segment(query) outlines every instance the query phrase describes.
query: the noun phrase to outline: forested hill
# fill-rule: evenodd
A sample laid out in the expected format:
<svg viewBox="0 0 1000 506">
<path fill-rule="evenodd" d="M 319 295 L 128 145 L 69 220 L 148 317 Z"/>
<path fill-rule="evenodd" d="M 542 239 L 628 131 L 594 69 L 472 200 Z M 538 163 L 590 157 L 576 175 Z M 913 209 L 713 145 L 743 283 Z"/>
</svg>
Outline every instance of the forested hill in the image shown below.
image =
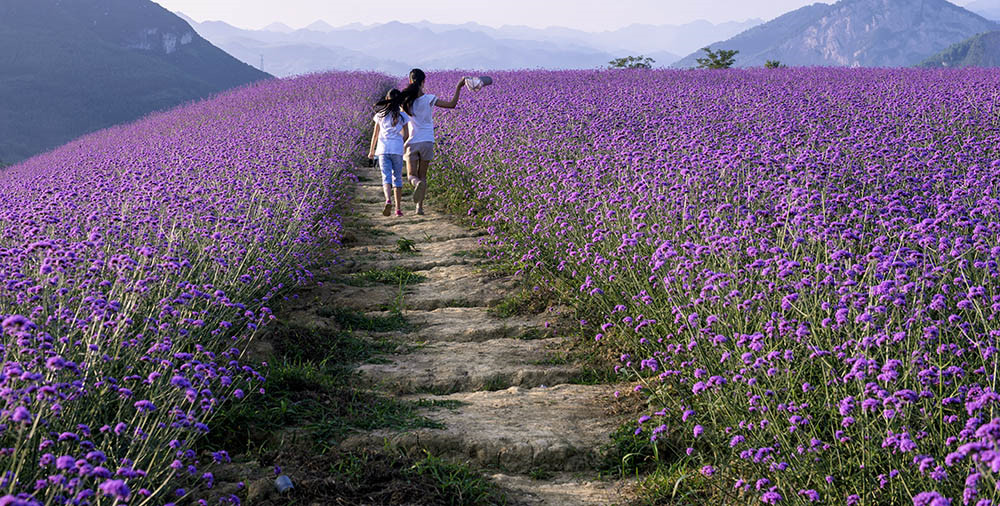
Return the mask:
<svg viewBox="0 0 1000 506">
<path fill-rule="evenodd" d="M 976 35 L 966 40 L 951 46 L 921 63 L 920 67 L 933 68 L 939 68 L 946 67 L 951 68 L 974 67 L 1000 67 L 1000 31 L 993 31 Z"/>
<path fill-rule="evenodd" d="M 0 165 L 18 161 L 66 142 L 83 134 L 235 87 L 271 77 L 233 58 L 198 35 L 187 22 L 149 0 L 3 0 L 0 4 Z"/>
</svg>

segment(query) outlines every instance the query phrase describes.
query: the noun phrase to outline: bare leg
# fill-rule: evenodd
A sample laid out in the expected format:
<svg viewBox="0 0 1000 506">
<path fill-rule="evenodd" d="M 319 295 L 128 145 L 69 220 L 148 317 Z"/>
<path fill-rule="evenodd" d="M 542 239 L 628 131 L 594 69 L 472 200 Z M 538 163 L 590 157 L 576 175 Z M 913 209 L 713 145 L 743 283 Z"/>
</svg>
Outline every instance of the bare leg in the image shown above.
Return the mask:
<svg viewBox="0 0 1000 506">
<path fill-rule="evenodd" d="M 407 174 L 407 178 L 415 187 L 416 183 L 416 180 L 420 162 L 418 157 L 411 157 L 406 160 Z"/>
<path fill-rule="evenodd" d="M 419 179 L 426 181 L 430 161 L 421 160 L 419 163 L 418 171 L 417 175 Z"/>
<path fill-rule="evenodd" d="M 383 187 L 385 199 L 386 202 L 389 202 L 391 199 L 391 185 L 389 184 L 384 184 Z"/>
<path fill-rule="evenodd" d="M 423 214 L 423 202 L 426 194 L 427 178 L 427 174 L 429 165 L 429 161 L 424 160 L 420 160 L 417 170 L 417 177 L 423 188 L 420 198 L 416 203 L 417 213 L 419 214 Z"/>
<path fill-rule="evenodd" d="M 402 195 L 402 187 L 394 187 L 394 192 L 395 210 L 400 211 L 402 207 L 401 205 Z"/>
</svg>

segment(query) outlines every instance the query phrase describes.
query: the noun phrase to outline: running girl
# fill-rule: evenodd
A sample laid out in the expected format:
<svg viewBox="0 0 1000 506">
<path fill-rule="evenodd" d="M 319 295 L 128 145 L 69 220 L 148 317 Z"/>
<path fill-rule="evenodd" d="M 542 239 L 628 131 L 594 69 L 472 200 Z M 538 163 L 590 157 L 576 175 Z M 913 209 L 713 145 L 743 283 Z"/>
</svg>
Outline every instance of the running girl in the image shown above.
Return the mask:
<svg viewBox="0 0 1000 506">
<path fill-rule="evenodd" d="M 450 101 L 439 100 L 434 94 L 425 94 L 423 88 L 426 76 L 421 69 L 412 69 L 409 74 L 409 84 L 401 93 L 404 111 L 410 115 L 409 126 L 409 137 L 405 144 L 404 156 L 407 166 L 408 179 L 414 187 L 413 197 L 418 215 L 424 215 L 423 204 L 427 188 L 427 175 L 429 164 L 434 159 L 434 127 L 432 111 L 433 106 L 449 109 L 455 108 L 459 100 L 461 89 L 465 83 L 465 77 L 459 81 L 453 97 Z"/>
<path fill-rule="evenodd" d="M 373 160 L 377 155 L 382 174 L 385 203 L 383 209 L 383 216 L 390 216 L 394 195 L 395 211 L 396 216 L 403 216 L 401 205 L 402 177 L 404 143 L 408 134 L 408 124 L 411 120 L 410 116 L 402 110 L 403 96 L 397 89 L 391 89 L 384 99 L 375 104 L 376 113 L 373 118 L 375 125 L 369 151 L 368 158 Z"/>
</svg>

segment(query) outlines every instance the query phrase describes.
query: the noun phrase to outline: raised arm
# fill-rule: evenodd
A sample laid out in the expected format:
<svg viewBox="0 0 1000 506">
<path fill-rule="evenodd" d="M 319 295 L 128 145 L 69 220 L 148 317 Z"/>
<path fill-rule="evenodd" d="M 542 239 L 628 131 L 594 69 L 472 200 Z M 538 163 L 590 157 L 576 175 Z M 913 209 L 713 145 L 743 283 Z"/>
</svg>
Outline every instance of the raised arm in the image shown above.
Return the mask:
<svg viewBox="0 0 1000 506">
<path fill-rule="evenodd" d="M 375 158 L 374 152 L 375 153 L 377 143 L 377 139 L 380 132 L 380 126 L 377 122 L 374 128 L 369 150 L 368 157 L 370 160 Z"/>
<path fill-rule="evenodd" d="M 464 84 L 465 78 L 463 78 L 458 82 L 452 101 L 447 101 L 437 100 L 435 103 L 436 106 L 443 108 L 453 109 L 456 107 L 459 100 L 461 91 Z"/>
</svg>

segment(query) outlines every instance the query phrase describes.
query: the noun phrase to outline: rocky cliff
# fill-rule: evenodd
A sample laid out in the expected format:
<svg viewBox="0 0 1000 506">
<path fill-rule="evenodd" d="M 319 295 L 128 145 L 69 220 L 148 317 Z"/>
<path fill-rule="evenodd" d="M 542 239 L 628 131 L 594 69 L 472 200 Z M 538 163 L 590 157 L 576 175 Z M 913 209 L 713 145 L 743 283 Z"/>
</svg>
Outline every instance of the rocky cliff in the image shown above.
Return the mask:
<svg viewBox="0 0 1000 506">
<path fill-rule="evenodd" d="M 889 67 L 912 66 L 951 45 L 983 32 L 998 29 L 998 24 L 944 0 L 842 0 L 834 4 L 814 4 L 791 12 L 725 40 L 712 44 L 713 49 L 738 49 L 736 67 L 762 66 L 767 60 L 777 60 L 792 66 L 844 66 Z M 683 68 L 696 66 L 696 59 L 702 54 L 695 52 L 674 65 Z"/>
</svg>

